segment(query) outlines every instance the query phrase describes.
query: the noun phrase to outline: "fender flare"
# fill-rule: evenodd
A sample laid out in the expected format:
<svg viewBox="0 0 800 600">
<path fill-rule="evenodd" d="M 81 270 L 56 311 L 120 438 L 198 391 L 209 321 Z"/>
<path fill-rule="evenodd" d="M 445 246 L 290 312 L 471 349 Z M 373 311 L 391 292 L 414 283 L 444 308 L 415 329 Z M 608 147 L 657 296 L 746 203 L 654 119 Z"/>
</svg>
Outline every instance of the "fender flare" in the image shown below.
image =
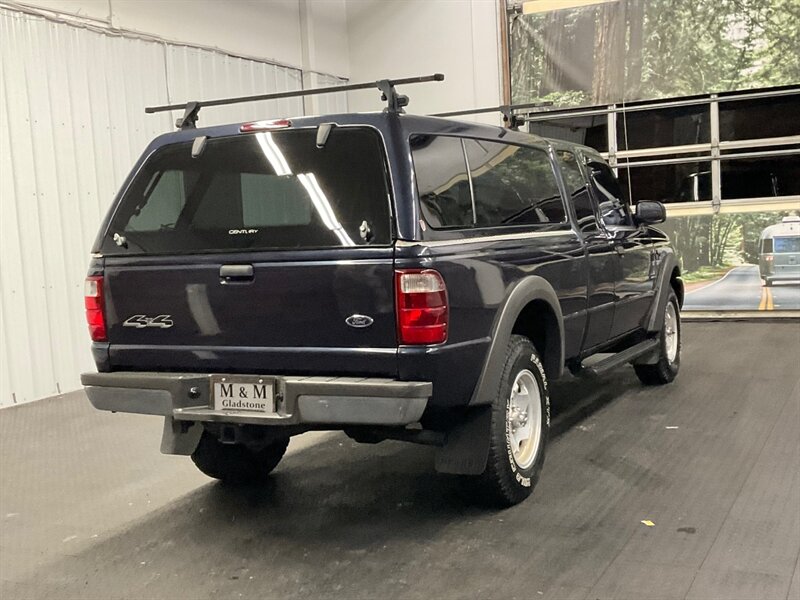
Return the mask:
<svg viewBox="0 0 800 600">
<path fill-rule="evenodd" d="M 485 470 L 490 445 L 491 403 L 500 384 L 502 365 L 507 345 L 518 317 L 526 306 L 533 301 L 544 301 L 555 314 L 555 335 L 548 335 L 546 348 L 542 357 L 548 377 L 555 379 L 563 373 L 564 359 L 564 334 L 563 317 L 557 295 L 551 285 L 540 276 L 529 276 L 514 286 L 496 315 L 492 331 L 492 338 L 482 371 L 469 405 L 465 418 L 448 432 L 445 445 L 436 452 L 435 467 L 438 472 L 467 475 L 477 475 Z"/>
<path fill-rule="evenodd" d="M 680 268 L 674 252 L 667 252 L 661 262 L 660 270 L 656 280 L 656 291 L 651 308 L 646 320 L 645 330 L 650 334 L 659 333 L 663 325 L 662 321 L 660 317 L 664 310 L 668 299 L 671 288 L 671 280 L 673 271 L 677 268 L 680 275 Z M 682 282 L 679 275 L 679 282 L 681 286 L 680 293 L 678 293 L 680 303 L 682 306 Z"/>
<path fill-rule="evenodd" d="M 518 317 L 529 303 L 537 300 L 545 302 L 554 313 L 557 331 L 555 336 L 548 336 L 548 342 L 541 357 L 548 379 L 558 379 L 563 372 L 565 343 L 563 317 L 558 298 L 551 284 L 539 276 L 529 276 L 513 287 L 495 318 L 492 331 L 492 340 L 476 388 L 470 401 L 470 406 L 482 405 L 491 403 L 494 392 L 499 384 L 501 365 L 507 345 Z"/>
</svg>

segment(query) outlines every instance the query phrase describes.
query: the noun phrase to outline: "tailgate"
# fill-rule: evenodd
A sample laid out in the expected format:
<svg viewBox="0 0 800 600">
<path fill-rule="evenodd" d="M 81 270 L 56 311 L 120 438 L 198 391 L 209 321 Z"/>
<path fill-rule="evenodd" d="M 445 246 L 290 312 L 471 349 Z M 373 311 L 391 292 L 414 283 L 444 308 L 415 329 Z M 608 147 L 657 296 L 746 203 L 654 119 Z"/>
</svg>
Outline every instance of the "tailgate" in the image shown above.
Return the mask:
<svg viewBox="0 0 800 600">
<path fill-rule="evenodd" d="M 221 260 L 208 257 L 180 264 L 133 266 L 109 259 L 105 270 L 111 367 L 117 369 L 185 369 L 202 371 L 395 375 L 396 335 L 393 293 L 393 261 L 390 248 L 375 252 L 369 259 L 294 261 L 290 263 L 254 260 Z M 252 272 L 252 276 L 228 279 L 219 273 L 228 266 Z"/>
</svg>

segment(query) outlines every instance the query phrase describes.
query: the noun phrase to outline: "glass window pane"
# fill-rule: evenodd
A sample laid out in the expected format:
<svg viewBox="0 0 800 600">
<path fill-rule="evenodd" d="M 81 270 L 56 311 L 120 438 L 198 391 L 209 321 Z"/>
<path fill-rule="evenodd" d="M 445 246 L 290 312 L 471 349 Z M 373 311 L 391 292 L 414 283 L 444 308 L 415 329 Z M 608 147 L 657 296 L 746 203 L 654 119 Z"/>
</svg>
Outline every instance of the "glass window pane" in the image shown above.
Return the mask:
<svg viewBox="0 0 800 600">
<path fill-rule="evenodd" d="M 774 253 L 773 243 L 778 244 L 777 239 L 784 237 L 795 239 L 789 244 L 800 250 L 797 210 L 727 213 L 669 217 L 657 227 L 668 235 L 680 260 L 682 277 L 687 287 L 683 311 L 764 310 L 769 297 L 773 297 L 774 304 L 768 310 L 800 310 L 800 295 L 797 290 L 800 279 L 800 262 L 796 254 Z M 768 284 L 774 288 L 766 295 L 763 287 Z M 715 281 L 720 283 L 713 286 L 707 285 Z"/>
<path fill-rule="evenodd" d="M 749 159 L 727 160 L 721 162 L 722 192 L 722 199 L 773 197 L 791 195 L 800 195 L 800 155 Z"/>
<path fill-rule="evenodd" d="M 528 123 L 528 132 L 543 137 L 562 140 L 589 146 L 600 152 L 608 152 L 608 119 L 606 114 L 582 117 L 574 117 L 531 122 Z"/>
<path fill-rule="evenodd" d="M 485 227 L 507 225 L 555 224 L 566 222 L 566 217 L 560 193 L 548 154 L 544 150 L 477 140 L 464 140 L 475 194 L 476 224 Z"/>
<path fill-rule="evenodd" d="M 645 200 L 654 200 L 666 203 L 708 201 L 712 200 L 711 177 L 711 161 L 626 168 L 620 165 L 619 172 L 620 185 L 627 190 L 629 185 L 633 203 Z"/>
<path fill-rule="evenodd" d="M 248 227 L 275 225 L 306 225 L 310 223 L 312 216 L 310 203 L 299 203 L 293 200 L 303 194 L 301 183 L 295 178 L 290 176 L 276 177 L 260 174 L 242 173 L 241 178 L 241 188 L 243 219 L 243 224 Z"/>
<path fill-rule="evenodd" d="M 414 135 L 410 140 L 420 202 L 420 208 L 424 219 L 433 229 L 471 227 L 474 223 L 474 218 L 467 171 L 462 144 L 460 138 L 428 135 Z"/>
<path fill-rule="evenodd" d="M 795 236 L 779 237 L 775 237 L 773 241 L 774 245 L 774 253 L 800 253 L 800 236 L 796 235 Z"/>
<path fill-rule="evenodd" d="M 729 102 L 721 102 L 719 106 L 720 126 L 720 141 L 729 141 L 786 136 L 800 134 L 800 94 L 783 97 L 758 99 Z"/>
<path fill-rule="evenodd" d="M 644 111 L 633 111 L 617 117 L 617 142 L 619 150 L 626 150 L 687 145 L 710 142 L 710 107 L 706 104 L 700 105 L 666 108 Z"/>
<path fill-rule="evenodd" d="M 287 130 L 209 139 L 202 154 L 196 158 L 191 155 L 191 142 L 167 145 L 158 150 L 148 159 L 123 196 L 104 241 L 103 250 L 111 253 L 124 251 L 112 240 L 114 233 L 123 233 L 129 243 L 126 253 L 154 253 L 352 246 L 369 243 L 388 244 L 391 239 L 388 185 L 383 147 L 376 132 L 367 128 L 336 128 L 332 132 L 324 149 L 317 149 L 314 130 Z M 361 237 L 360 228 L 365 221 L 373 234 L 369 241 Z"/>
<path fill-rule="evenodd" d="M 134 211 L 128 224 L 129 231 L 141 232 L 158 231 L 163 228 L 174 227 L 185 201 L 183 172 L 170 170 L 152 174 L 152 178 L 145 191 L 146 201 L 139 211 Z"/>
</svg>

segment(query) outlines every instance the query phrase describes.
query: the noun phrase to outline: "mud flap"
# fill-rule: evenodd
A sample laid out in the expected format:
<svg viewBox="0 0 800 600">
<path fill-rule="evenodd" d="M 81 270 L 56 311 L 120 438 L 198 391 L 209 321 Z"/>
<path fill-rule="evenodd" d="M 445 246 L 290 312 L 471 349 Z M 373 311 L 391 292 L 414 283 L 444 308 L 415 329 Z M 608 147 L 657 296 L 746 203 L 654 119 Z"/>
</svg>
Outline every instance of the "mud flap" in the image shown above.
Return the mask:
<svg viewBox="0 0 800 600">
<path fill-rule="evenodd" d="M 486 467 L 490 447 L 491 405 L 485 405 L 470 410 L 465 419 L 448 432 L 445 445 L 438 450 L 435 457 L 435 467 L 438 472 L 451 474 L 476 475 L 483 473 Z"/>
<path fill-rule="evenodd" d="M 658 348 L 652 351 L 647 353 L 636 359 L 630 362 L 635 365 L 652 365 L 658 363 L 660 356 L 660 345 Z"/>
<path fill-rule="evenodd" d="M 160 449 L 162 454 L 185 455 L 191 455 L 197 447 L 203 432 L 203 425 L 200 423 L 192 423 L 184 421 L 176 421 L 170 416 L 165 416 L 161 445 Z"/>
</svg>

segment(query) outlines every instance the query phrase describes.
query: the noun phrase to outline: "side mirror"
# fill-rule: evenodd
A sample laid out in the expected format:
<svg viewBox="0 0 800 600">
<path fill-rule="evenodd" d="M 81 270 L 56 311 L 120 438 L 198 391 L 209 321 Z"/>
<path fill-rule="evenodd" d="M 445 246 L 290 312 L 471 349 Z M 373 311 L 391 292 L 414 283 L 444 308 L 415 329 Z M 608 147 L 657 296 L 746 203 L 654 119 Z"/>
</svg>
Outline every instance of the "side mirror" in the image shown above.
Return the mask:
<svg viewBox="0 0 800 600">
<path fill-rule="evenodd" d="M 636 210 L 635 219 L 638 224 L 656 224 L 664 222 L 666 218 L 666 211 L 665 207 L 661 202 L 653 201 L 640 201 L 636 206 Z"/>
</svg>

